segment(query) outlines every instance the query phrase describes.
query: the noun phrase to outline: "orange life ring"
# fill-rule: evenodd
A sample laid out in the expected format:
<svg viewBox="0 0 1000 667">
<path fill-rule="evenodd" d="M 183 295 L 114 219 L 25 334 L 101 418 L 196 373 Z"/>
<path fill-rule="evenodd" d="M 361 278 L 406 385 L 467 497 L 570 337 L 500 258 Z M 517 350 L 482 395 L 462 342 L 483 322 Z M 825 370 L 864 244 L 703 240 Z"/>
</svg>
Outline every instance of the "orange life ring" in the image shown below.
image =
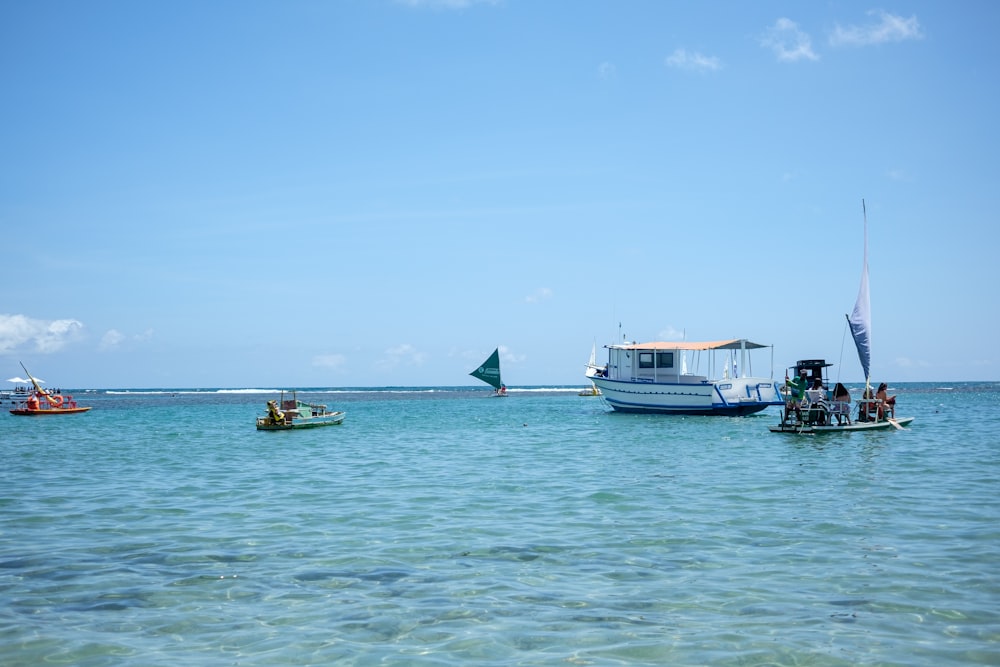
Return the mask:
<svg viewBox="0 0 1000 667">
<path fill-rule="evenodd" d="M 62 406 L 64 402 L 63 396 L 59 395 L 52 395 L 46 394 L 46 398 L 51 405 L 58 408 Z"/>
</svg>

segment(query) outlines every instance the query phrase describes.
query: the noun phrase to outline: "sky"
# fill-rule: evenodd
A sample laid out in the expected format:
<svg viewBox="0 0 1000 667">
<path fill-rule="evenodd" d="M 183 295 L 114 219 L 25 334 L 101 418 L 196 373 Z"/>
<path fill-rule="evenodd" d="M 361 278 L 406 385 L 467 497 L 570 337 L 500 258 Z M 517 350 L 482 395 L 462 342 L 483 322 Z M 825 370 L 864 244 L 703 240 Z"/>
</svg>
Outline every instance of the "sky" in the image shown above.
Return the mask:
<svg viewBox="0 0 1000 667">
<path fill-rule="evenodd" d="M 989 2 L 690 2 L 659 0 L 420 0 L 0 1 L 0 235 L 5 276 L 0 296 L 0 382 L 28 371 L 61 388 L 476 386 L 469 373 L 497 347 L 508 386 L 580 385 L 591 348 L 621 341 L 747 339 L 774 346 L 754 356 L 754 374 L 780 376 L 796 359 L 825 358 L 836 380 L 864 381 L 845 323 L 858 293 L 867 215 L 872 313 L 872 381 L 941 382 L 1000 380 L 996 259 L 1000 205 L 1000 39 L 1000 4 Z"/>
</svg>

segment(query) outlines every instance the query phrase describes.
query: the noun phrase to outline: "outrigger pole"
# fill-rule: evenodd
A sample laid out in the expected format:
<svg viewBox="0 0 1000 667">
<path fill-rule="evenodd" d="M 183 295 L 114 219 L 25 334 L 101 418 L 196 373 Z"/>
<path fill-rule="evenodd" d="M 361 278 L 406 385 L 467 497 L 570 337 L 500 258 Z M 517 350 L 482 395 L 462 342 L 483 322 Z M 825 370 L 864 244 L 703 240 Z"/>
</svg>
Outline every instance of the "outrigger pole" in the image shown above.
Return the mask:
<svg viewBox="0 0 1000 667">
<path fill-rule="evenodd" d="M 28 372 L 26 368 L 23 364 L 23 362 L 19 362 L 28 377 L 31 381 L 37 392 L 49 397 L 49 393 L 40 387 L 40 386 L 33 376 Z"/>
</svg>

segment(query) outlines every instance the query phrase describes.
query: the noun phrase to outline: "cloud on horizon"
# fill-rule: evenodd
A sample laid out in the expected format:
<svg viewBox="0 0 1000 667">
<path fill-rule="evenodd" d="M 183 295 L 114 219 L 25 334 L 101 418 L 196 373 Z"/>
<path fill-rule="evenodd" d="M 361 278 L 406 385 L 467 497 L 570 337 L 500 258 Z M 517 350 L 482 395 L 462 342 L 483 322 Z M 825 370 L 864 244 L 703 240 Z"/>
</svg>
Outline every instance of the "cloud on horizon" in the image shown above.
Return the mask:
<svg viewBox="0 0 1000 667">
<path fill-rule="evenodd" d="M 549 288 L 542 287 L 544 288 L 539 288 L 532 293 L 525 297 L 525 301 L 529 303 L 536 303 L 549 300 L 553 297 L 553 291 Z"/>
<path fill-rule="evenodd" d="M 867 13 L 878 18 L 877 22 L 859 26 L 852 26 L 843 27 L 838 24 L 829 37 L 829 43 L 834 46 L 864 46 L 909 40 L 922 39 L 923 35 L 920 24 L 915 15 L 908 18 L 891 14 L 882 10 L 872 10 Z"/>
<path fill-rule="evenodd" d="M 316 367 L 338 370 L 346 363 L 346 357 L 341 354 L 324 354 L 315 356 L 312 360 L 312 365 Z"/>
<path fill-rule="evenodd" d="M 16 351 L 24 346 L 33 344 L 33 351 L 45 354 L 57 352 L 71 342 L 79 337 L 84 325 L 76 319 L 40 320 L 21 315 L 0 314 L 0 353 L 8 353 Z"/>
<path fill-rule="evenodd" d="M 668 341 L 680 341 L 685 339 L 685 330 L 678 330 L 671 325 L 669 325 L 665 328 L 657 333 L 659 340 Z"/>
<path fill-rule="evenodd" d="M 810 36 L 799 28 L 795 22 L 787 18 L 782 17 L 777 20 L 775 24 L 766 30 L 760 41 L 761 45 L 772 50 L 779 61 L 788 62 L 794 62 L 804 59 L 818 61 L 819 57 L 813 50 Z"/>
<path fill-rule="evenodd" d="M 688 52 L 686 49 L 678 48 L 669 56 L 665 60 L 666 66 L 677 69 L 703 72 L 712 71 L 716 71 L 722 68 L 722 63 L 719 58 L 712 56 L 706 56 L 698 52 Z"/>
<path fill-rule="evenodd" d="M 386 349 L 383 357 L 375 362 L 376 367 L 380 370 L 391 370 L 400 366 L 422 366 L 426 358 L 425 354 L 416 350 L 411 344 L 405 343 Z"/>
<path fill-rule="evenodd" d="M 139 342 L 151 339 L 154 331 L 150 328 L 140 334 L 136 334 L 130 337 L 115 329 L 110 329 L 103 335 L 99 344 L 99 349 L 105 351 L 118 348 L 121 344 L 127 340 Z"/>
</svg>

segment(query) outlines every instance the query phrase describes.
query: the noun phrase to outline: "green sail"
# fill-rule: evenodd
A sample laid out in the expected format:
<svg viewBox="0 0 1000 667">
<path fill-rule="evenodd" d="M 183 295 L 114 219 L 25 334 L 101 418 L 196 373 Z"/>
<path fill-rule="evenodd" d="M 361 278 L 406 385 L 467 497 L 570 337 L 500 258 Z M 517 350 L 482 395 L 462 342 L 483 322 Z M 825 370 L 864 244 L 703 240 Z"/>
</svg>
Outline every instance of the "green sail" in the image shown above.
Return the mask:
<svg viewBox="0 0 1000 667">
<path fill-rule="evenodd" d="M 478 368 L 470 373 L 470 375 L 490 385 L 499 390 L 502 385 L 500 373 L 499 354 L 497 348 L 484 363 Z"/>
</svg>

